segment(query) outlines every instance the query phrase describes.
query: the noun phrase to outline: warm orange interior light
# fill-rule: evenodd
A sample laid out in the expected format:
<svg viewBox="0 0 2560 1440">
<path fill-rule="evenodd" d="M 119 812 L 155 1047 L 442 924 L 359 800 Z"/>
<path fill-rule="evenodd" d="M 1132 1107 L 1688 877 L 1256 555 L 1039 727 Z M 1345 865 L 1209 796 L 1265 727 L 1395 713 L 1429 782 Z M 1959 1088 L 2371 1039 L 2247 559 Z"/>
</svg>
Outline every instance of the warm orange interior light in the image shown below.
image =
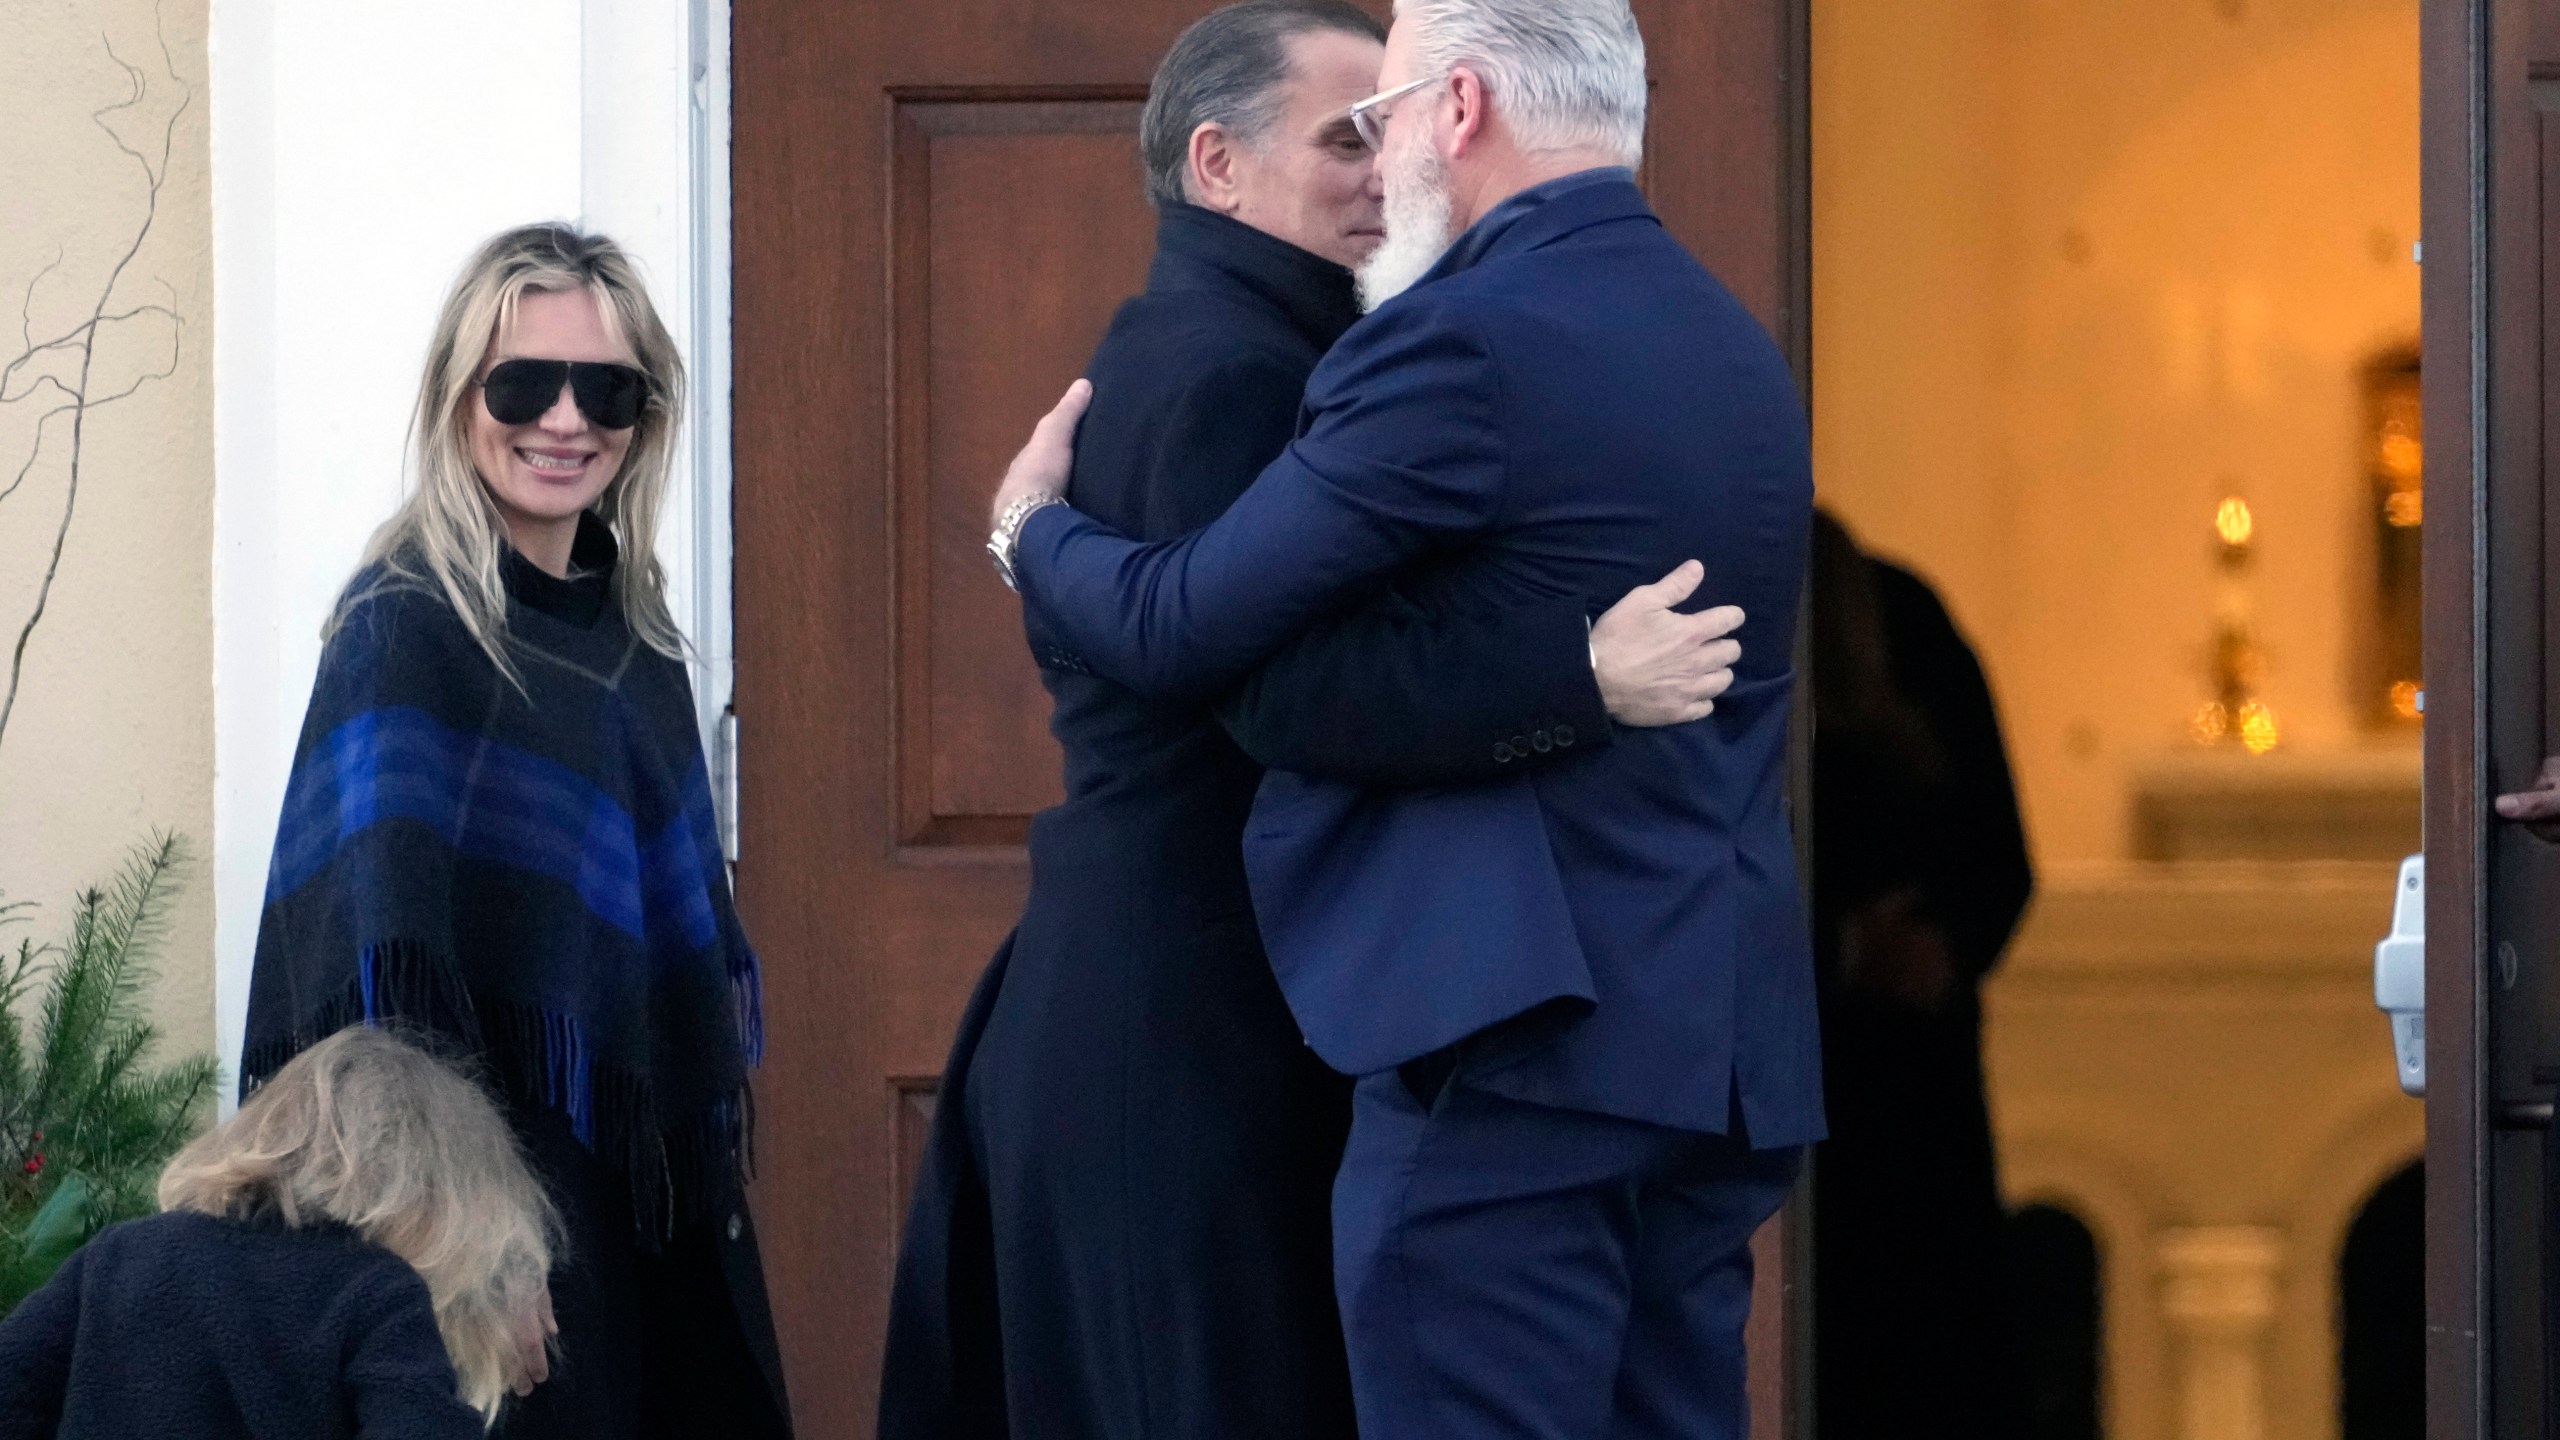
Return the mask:
<svg viewBox="0 0 2560 1440">
<path fill-rule="evenodd" d="M 2253 755 L 2262 755 L 2276 748 L 2281 737 L 2276 717 L 2262 702 L 2250 701 L 2240 711 L 2238 729 L 2243 746 Z"/>
<path fill-rule="evenodd" d="M 2235 548 L 2247 545 L 2250 541 L 2254 528 L 2253 516 L 2247 502 L 2237 497 L 2223 499 L 2218 508 L 2215 523 L 2217 532 L 2223 544 Z"/>
<path fill-rule="evenodd" d="M 2420 687 L 2418 681 L 2405 679 L 2393 683 L 2389 689 L 2389 701 L 2392 713 L 2400 718 L 2414 720 L 2420 717 L 2419 701 Z"/>
<path fill-rule="evenodd" d="M 2387 428 L 2380 442 L 2380 460 L 2385 473 L 2401 487 L 2413 487 L 2421 482 L 2423 477 L 2423 443 L 2398 423 Z"/>
</svg>

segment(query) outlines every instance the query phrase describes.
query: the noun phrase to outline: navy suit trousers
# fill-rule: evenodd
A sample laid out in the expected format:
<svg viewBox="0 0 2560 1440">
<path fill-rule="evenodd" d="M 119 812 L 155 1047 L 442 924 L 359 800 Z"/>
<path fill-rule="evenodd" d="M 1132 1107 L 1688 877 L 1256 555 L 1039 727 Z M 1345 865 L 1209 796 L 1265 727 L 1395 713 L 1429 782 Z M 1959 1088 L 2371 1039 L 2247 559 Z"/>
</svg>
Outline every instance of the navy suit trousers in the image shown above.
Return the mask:
<svg viewBox="0 0 2560 1440">
<path fill-rule="evenodd" d="M 1751 1236 L 1783 1203 L 1801 1167 L 1800 1149 L 1754 1151 L 1732 1138 L 1518 1101 L 1467 1085 L 1462 1076 L 1440 1079 L 1426 1107 L 1405 1070 L 1369 1076 L 1357 1088 L 1352 1133 L 1334 1195 L 1336 1274 L 1362 1440 L 1738 1440 L 1747 1433 L 1744 1337 L 1752 1286 Z"/>
</svg>

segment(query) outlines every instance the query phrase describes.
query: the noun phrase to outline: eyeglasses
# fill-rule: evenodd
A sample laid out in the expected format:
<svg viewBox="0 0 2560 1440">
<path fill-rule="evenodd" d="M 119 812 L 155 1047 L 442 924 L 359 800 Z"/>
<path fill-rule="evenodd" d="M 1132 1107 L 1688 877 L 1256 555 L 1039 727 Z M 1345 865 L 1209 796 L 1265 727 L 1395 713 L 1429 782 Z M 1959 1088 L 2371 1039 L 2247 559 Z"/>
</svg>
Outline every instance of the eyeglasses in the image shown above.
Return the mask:
<svg viewBox="0 0 2560 1440">
<path fill-rule="evenodd" d="M 514 358 L 495 365 L 479 384 L 488 414 L 502 425 L 532 424 L 555 405 L 565 385 L 571 392 L 578 410 L 594 425 L 611 430 L 631 429 L 645 409 L 653 387 L 647 375 L 635 367 L 618 363 Z"/>
<path fill-rule="evenodd" d="M 1373 151 L 1382 150 L 1389 103 L 1426 86 L 1437 83 L 1444 77 L 1433 76 L 1414 80 L 1364 99 L 1350 106 L 1347 114 L 1362 141 Z"/>
</svg>

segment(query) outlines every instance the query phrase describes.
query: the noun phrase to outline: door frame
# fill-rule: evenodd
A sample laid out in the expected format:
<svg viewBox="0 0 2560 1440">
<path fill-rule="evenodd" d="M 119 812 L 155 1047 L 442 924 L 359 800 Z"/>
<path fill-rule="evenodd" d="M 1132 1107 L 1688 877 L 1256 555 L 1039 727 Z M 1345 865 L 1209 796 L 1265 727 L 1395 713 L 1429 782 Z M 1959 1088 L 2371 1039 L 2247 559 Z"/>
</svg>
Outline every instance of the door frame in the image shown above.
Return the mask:
<svg viewBox="0 0 2560 1440">
<path fill-rule="evenodd" d="M 2541 467 L 2516 449 L 2538 450 L 2540 305 L 2524 337 L 2490 308 L 2494 293 L 2539 294 L 2517 264 L 2540 251 L 2541 215 L 2496 202 L 2516 193 L 2517 164 L 2532 178 L 2533 116 L 2525 91 L 2523 0 L 2421 0 L 2424 403 L 2427 449 L 2423 575 L 2425 680 L 2424 819 L 2426 866 L 2426 1375 L 2428 1440 L 2485 1440 L 2522 1418 L 2512 1408 L 2539 1379 L 2538 1265 L 2496 1266 L 2494 1255 L 2527 1260 L 2499 1241 L 2502 1214 L 2512 1221 L 2518 1155 L 2539 1152 L 2522 1127 L 2549 1120 L 2499 1092 L 2488 961 L 2498 900 L 2490 881 L 2502 858 L 2487 812 L 2495 739 L 2511 750 L 2521 708 L 2542 732 L 2539 673 L 2524 696 L 2495 666 L 2541 671 L 2538 605 L 2517 612 L 2507 546 L 2492 552 L 2492 529 L 2541 528 Z M 2548 735 L 2526 736 L 2538 752 Z"/>
<path fill-rule="evenodd" d="M 2486 689 L 2476 650 L 2486 603 L 2476 558 L 2484 520 L 2476 450 L 2486 406 L 2480 388 L 2486 304 L 2478 195 L 2486 146 L 2481 64 L 2488 0 L 2422 0 L 2422 231 L 2435 242 L 2432 256 L 2421 251 L 2426 455 L 2424 506 L 2432 519 L 2422 534 L 2425 695 L 2423 819 L 2427 869 L 2426 1095 L 2426 1383 L 2428 1440 L 2483 1440 L 2490 1434 L 2484 1400 L 2480 1276 L 2485 1272 L 2480 1166 L 2485 1141 L 2477 1042 L 2486 1027 L 2476 961 L 2485 948 L 2480 806 Z"/>
<path fill-rule="evenodd" d="M 1809 1146 L 1796 1190 L 1762 1239 L 1759 1261 L 1775 1275 L 1756 1280 L 1748 1351 L 1753 1405 L 1750 1440 L 1812 1440 L 1816 1434 L 1814 1176 L 1818 1153 Z M 1782 278 L 1782 316 L 1776 339 L 1789 360 L 1810 425 L 1818 395 L 1814 369 L 1812 136 L 1812 0 L 1779 0 L 1781 141 L 1778 219 Z M 1799 882 L 1808 916 L 1812 909 L 1814 816 L 1812 770 L 1811 625 L 1800 620 L 1795 639 L 1796 702 L 1790 717 L 1789 799 L 1794 823 Z M 1812 615 L 1810 573 L 1798 616 Z"/>
</svg>

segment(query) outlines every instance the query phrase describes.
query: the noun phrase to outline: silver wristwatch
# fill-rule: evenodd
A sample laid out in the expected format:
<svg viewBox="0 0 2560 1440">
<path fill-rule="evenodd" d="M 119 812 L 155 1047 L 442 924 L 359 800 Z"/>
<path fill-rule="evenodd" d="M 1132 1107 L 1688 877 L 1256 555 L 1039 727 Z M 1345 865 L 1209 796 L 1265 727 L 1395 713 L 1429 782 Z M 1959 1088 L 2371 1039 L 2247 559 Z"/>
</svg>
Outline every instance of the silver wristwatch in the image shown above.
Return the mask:
<svg viewBox="0 0 2560 1440">
<path fill-rule="evenodd" d="M 1020 592 L 1013 561 L 1022 527 L 1031 514 L 1044 507 L 1066 503 L 1055 493 L 1035 493 L 1016 500 L 1000 515 L 986 547 L 1000 578 L 1009 589 Z"/>
</svg>

